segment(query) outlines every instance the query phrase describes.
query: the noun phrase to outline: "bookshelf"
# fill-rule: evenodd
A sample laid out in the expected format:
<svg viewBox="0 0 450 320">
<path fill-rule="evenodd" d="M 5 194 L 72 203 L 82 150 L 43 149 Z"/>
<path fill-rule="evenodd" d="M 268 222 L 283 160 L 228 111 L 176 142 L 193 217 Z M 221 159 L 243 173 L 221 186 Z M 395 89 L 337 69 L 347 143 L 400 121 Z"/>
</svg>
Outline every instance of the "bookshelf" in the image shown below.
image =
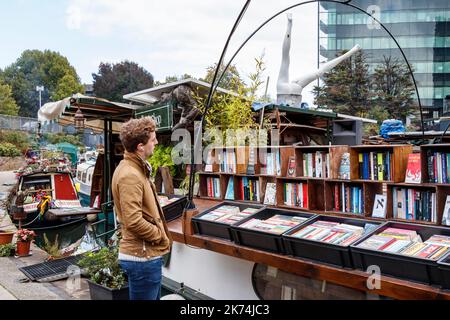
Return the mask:
<svg viewBox="0 0 450 320">
<path fill-rule="evenodd" d="M 354 146 L 350 148 L 350 154 L 351 172 L 350 176 L 351 180 L 366 180 L 382 182 L 403 182 L 405 179 L 405 175 L 407 164 L 409 154 L 413 152 L 412 145 L 365 145 L 363 146 Z M 380 163 L 389 167 L 387 170 L 383 167 L 383 179 L 377 179 L 376 177 L 379 171 L 377 170 Z M 361 177 L 361 173 L 364 172 L 362 163 L 367 163 L 366 172 L 369 177 L 365 178 Z M 360 154 L 361 155 L 367 155 L 366 160 L 363 156 L 361 160 Z M 389 173 L 390 178 L 386 179 L 384 178 Z M 389 158 L 385 157 L 389 153 Z"/>
<path fill-rule="evenodd" d="M 385 221 L 405 221 L 411 223 L 440 226 L 447 196 L 450 192 L 450 184 L 429 182 L 430 175 L 428 171 L 430 154 L 442 153 L 443 168 L 446 168 L 447 153 L 450 158 L 450 144 L 420 146 L 422 179 L 422 183 L 418 184 L 404 183 L 409 154 L 414 152 L 411 145 L 322 146 L 303 146 L 259 147 L 255 149 L 255 175 L 248 175 L 246 170 L 249 159 L 249 147 L 223 148 L 228 150 L 232 149 L 237 158 L 241 159 L 236 167 L 236 173 L 226 173 L 220 172 L 220 164 L 212 166 L 218 172 L 200 173 L 200 198 L 209 199 L 205 185 L 207 177 L 216 177 L 220 179 L 221 196 L 219 200 L 224 200 L 229 182 L 233 181 L 233 198 L 228 200 L 240 201 L 264 204 L 267 183 L 274 183 L 276 187 L 275 202 L 274 207 L 312 212 L 326 215 L 345 216 Z M 421 193 L 419 199 L 424 195 L 435 194 L 433 202 L 435 219 L 413 219 L 402 219 L 397 212 L 398 202 L 394 192 L 405 189 L 412 189 Z M 360 154 L 369 154 L 382 156 L 374 156 L 373 161 L 380 159 L 380 165 L 385 171 L 383 175 L 383 180 L 374 179 L 370 176 L 365 178 L 361 176 L 360 165 Z M 387 198 L 386 218 L 372 218 L 375 196 L 385 194 Z M 280 166 L 279 175 L 274 168 L 273 174 L 265 174 L 267 153 L 279 152 Z M 350 180 L 339 179 L 339 169 L 342 156 L 347 151 L 350 155 Z M 259 201 L 254 198 L 250 200 L 242 194 L 242 184 L 246 181 L 252 181 L 252 187 L 259 186 Z M 316 165 L 315 156 L 322 156 L 322 176 L 305 176 L 305 171 L 312 171 L 304 168 L 307 164 L 311 170 L 312 162 Z M 291 186 L 300 185 L 305 189 L 302 193 L 304 198 L 302 207 L 300 201 L 295 201 L 293 193 L 287 200 L 286 185 L 290 185 L 291 194 L 296 191 Z M 294 176 L 288 176 L 289 157 L 295 157 L 295 172 Z M 304 161 L 307 154 L 313 161 Z M 342 206 L 343 196 L 345 200 L 345 207 Z M 388 164 L 390 175 L 386 175 Z M 341 199 L 336 204 L 336 196 Z M 285 202 L 290 199 L 291 206 Z"/>
</svg>

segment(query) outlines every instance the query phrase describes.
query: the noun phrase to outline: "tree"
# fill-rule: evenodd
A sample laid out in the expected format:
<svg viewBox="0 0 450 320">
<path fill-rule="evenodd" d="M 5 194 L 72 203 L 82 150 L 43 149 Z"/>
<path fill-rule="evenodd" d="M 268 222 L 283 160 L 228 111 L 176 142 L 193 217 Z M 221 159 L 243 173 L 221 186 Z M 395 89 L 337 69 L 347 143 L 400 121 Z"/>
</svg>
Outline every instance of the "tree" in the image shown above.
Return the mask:
<svg viewBox="0 0 450 320">
<path fill-rule="evenodd" d="M 155 87 L 160 86 L 166 84 L 175 82 L 188 79 L 195 79 L 194 77 L 188 74 L 184 74 L 180 76 L 175 75 L 171 76 L 166 76 L 164 81 L 155 81 L 154 85 Z"/>
<path fill-rule="evenodd" d="M 223 78 L 219 83 L 219 87 L 230 90 L 237 93 L 240 88 L 245 87 L 245 83 L 240 76 L 235 65 L 230 65 L 225 74 Z M 217 64 L 207 67 L 207 72 L 205 78 L 200 80 L 208 83 L 212 83 Z M 217 80 L 221 75 L 226 66 L 222 65 L 219 70 L 218 76 Z"/>
<path fill-rule="evenodd" d="M 1 80 L 0 83 L 0 114 L 15 116 L 19 115 L 18 114 L 19 108 L 16 103 L 12 95 L 12 90 L 10 86 L 6 84 L 2 84 Z"/>
<path fill-rule="evenodd" d="M 323 87 L 315 86 L 313 90 L 315 97 L 314 103 L 320 106 L 326 106 L 337 112 L 364 117 L 368 115 L 370 100 L 370 81 L 368 67 L 365 56 L 362 52 L 358 52 L 353 56 L 340 64 L 324 75 L 323 80 Z"/>
<path fill-rule="evenodd" d="M 74 67 L 71 66 L 67 58 L 56 52 L 48 50 L 43 51 L 35 50 L 25 50 L 16 61 L 16 62 L 5 68 L 2 74 L 5 83 L 11 86 L 13 96 L 17 103 L 20 107 L 19 112 L 20 116 L 36 117 L 39 106 L 39 94 L 36 90 L 36 86 L 44 86 L 44 90 L 42 93 L 42 104 L 48 102 L 54 95 L 60 85 L 60 81 L 66 76 L 66 82 L 69 76 L 73 79 L 70 87 L 66 87 L 65 92 L 67 95 L 83 90 L 79 78 Z"/>
<path fill-rule="evenodd" d="M 74 78 L 72 74 L 67 74 L 63 76 L 63 77 L 58 83 L 56 88 L 54 92 L 51 97 L 54 101 L 60 100 L 70 96 L 76 93 L 85 91 L 84 90 L 84 86 L 83 85 L 79 83 L 78 79 Z"/>
<path fill-rule="evenodd" d="M 100 63 L 98 73 L 96 74 L 92 74 L 94 81 L 93 86 L 94 94 L 98 97 L 107 99 L 113 101 L 124 101 L 123 96 L 127 94 L 153 87 L 154 83 L 153 75 L 135 62 L 124 61 L 116 64 L 104 63 Z"/>
<path fill-rule="evenodd" d="M 397 58 L 393 59 L 390 57 L 383 56 L 383 62 L 376 67 L 374 72 L 372 86 L 374 94 L 374 102 L 378 108 L 386 110 L 390 117 L 400 120 L 404 122 L 407 116 L 415 106 L 413 101 L 414 87 L 409 71 L 406 64 L 400 62 Z"/>
</svg>

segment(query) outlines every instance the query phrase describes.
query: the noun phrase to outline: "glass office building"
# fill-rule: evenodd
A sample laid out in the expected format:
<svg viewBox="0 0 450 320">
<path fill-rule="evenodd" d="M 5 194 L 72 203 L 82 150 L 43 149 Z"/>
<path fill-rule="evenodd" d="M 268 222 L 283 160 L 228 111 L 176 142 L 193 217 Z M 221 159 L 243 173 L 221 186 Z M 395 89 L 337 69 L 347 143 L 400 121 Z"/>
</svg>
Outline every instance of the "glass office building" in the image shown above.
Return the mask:
<svg viewBox="0 0 450 320">
<path fill-rule="evenodd" d="M 450 94 L 450 0 L 353 0 L 352 4 L 374 15 L 394 36 L 404 51 L 407 58 L 414 69 L 415 78 L 418 84 L 420 97 L 424 112 L 424 119 L 436 118 L 442 115 L 445 96 Z M 372 71 L 376 64 L 382 61 L 384 56 L 397 57 L 400 61 L 404 60 L 397 46 L 385 30 L 378 25 L 367 15 L 353 8 L 343 5 L 321 1 L 319 7 L 319 62 L 335 57 L 338 52 L 351 48 L 356 44 L 360 44 L 367 56 L 367 61 Z"/>
</svg>

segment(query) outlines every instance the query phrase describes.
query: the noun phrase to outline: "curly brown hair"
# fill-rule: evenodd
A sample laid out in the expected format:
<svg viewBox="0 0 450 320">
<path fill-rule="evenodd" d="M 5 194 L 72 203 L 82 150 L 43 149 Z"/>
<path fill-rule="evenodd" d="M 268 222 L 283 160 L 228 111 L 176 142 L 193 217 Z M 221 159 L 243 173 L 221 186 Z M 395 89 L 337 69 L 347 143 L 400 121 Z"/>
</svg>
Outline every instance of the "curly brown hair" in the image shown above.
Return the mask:
<svg viewBox="0 0 450 320">
<path fill-rule="evenodd" d="M 133 119 L 123 124 L 120 134 L 120 139 L 125 149 L 129 152 L 134 152 L 137 150 L 137 146 L 141 143 L 146 145 L 151 136 L 151 133 L 156 131 L 156 125 L 154 120 L 150 117 L 144 117 L 139 119 Z"/>
</svg>

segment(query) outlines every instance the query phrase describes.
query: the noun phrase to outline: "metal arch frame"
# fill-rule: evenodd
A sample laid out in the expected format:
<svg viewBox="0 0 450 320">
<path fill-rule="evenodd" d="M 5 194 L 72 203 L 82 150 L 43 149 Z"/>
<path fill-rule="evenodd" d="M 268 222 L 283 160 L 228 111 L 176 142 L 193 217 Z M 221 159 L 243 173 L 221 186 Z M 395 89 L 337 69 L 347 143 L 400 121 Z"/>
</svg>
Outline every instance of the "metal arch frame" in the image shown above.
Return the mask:
<svg viewBox="0 0 450 320">
<path fill-rule="evenodd" d="M 203 128 L 205 118 L 212 101 L 212 98 L 220 82 L 223 78 L 226 72 L 237 55 L 249 40 L 261 29 L 272 20 L 281 14 L 289 10 L 306 4 L 324 2 L 340 4 L 351 7 L 365 14 L 370 17 L 375 21 L 386 31 L 397 46 L 401 53 L 408 67 L 408 69 L 413 81 L 418 101 L 420 112 L 423 138 L 425 135 L 423 114 L 423 110 L 417 85 L 411 66 L 403 50 L 391 32 L 377 19 L 371 14 L 361 8 L 349 3 L 353 0 L 342 1 L 332 0 L 310 0 L 292 5 L 276 13 L 260 25 L 242 44 L 236 51 L 227 64 L 218 80 L 216 81 L 225 53 L 231 38 L 248 6 L 251 0 L 247 0 L 228 38 L 218 64 L 217 63 L 215 74 L 210 89 L 204 112 L 201 119 L 201 128 Z M 193 185 L 195 172 L 194 159 L 192 154 L 190 177 L 188 207 L 192 209 L 193 189 Z M 193 139 L 195 140 L 194 147 L 198 142 L 198 137 L 202 135 L 198 135 Z"/>
</svg>

